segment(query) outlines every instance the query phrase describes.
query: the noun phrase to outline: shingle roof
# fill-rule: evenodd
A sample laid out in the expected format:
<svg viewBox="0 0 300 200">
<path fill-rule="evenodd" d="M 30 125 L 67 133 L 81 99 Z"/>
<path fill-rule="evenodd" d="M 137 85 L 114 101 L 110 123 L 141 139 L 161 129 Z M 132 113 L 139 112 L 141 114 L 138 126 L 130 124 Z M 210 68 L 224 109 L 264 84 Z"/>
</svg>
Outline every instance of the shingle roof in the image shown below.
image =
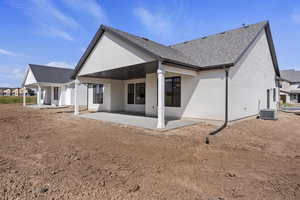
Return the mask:
<svg viewBox="0 0 300 200">
<path fill-rule="evenodd" d="M 31 64 L 29 64 L 29 67 L 33 73 L 35 77 L 37 82 L 54 83 L 58 83 L 62 84 L 63 83 L 67 83 L 72 81 L 72 79 L 70 78 L 73 72 L 73 69 L 62 68 L 56 67 Z"/>
<path fill-rule="evenodd" d="M 122 31 L 108 26 L 103 26 L 104 29 L 120 36 L 133 43 L 154 55 L 154 56 L 166 59 L 175 60 L 185 63 L 193 65 L 197 65 L 199 63 L 194 62 L 193 59 L 188 56 L 182 52 L 174 48 L 169 47 L 171 46 L 166 46 L 150 40 L 146 38 L 141 37 L 131 34 Z"/>
<path fill-rule="evenodd" d="M 171 47 L 181 51 L 185 54 L 189 55 L 200 67 L 206 67 L 220 65 L 227 63 L 235 63 L 243 52 L 255 38 L 262 29 L 266 26 L 267 22 L 266 21 L 247 26 L 213 35 L 208 36 L 178 44 L 172 45 Z"/>
<path fill-rule="evenodd" d="M 102 25 L 95 35 L 88 47 L 75 68 L 72 78 L 75 78 L 76 75 L 105 30 L 126 41 L 157 59 L 163 60 L 167 62 L 173 62 L 200 69 L 203 68 L 211 68 L 217 66 L 233 66 L 252 44 L 262 30 L 266 30 L 268 40 L 275 69 L 277 75 L 280 75 L 279 70 L 277 65 L 277 61 L 272 39 L 268 21 L 264 21 L 259 23 L 246 26 L 236 29 L 220 33 L 185 42 L 169 46 L 157 43 L 148 39 L 124 32 L 120 30 L 107 26 Z"/>
<path fill-rule="evenodd" d="M 281 78 L 290 82 L 300 82 L 300 71 L 297 71 L 293 69 L 288 69 L 290 70 L 281 70 L 280 73 L 281 74 Z"/>
</svg>

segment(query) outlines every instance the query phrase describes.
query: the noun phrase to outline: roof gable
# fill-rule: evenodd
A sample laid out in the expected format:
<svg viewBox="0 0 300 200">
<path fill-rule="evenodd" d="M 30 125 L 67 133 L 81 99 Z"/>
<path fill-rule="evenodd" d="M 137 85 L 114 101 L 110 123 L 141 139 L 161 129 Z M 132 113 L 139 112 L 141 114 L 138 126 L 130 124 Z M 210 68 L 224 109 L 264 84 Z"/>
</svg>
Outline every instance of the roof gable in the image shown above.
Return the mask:
<svg viewBox="0 0 300 200">
<path fill-rule="evenodd" d="M 41 65 L 29 64 L 29 68 L 25 80 L 27 80 L 30 71 L 31 71 L 36 81 L 36 83 L 56 83 L 61 84 L 68 83 L 72 81 L 72 79 L 70 79 L 72 72 L 73 74 L 73 69 L 62 68 L 56 67 L 45 66 Z"/>
<path fill-rule="evenodd" d="M 36 79 L 31 69 L 29 68 L 28 67 L 27 71 L 23 85 L 28 85 L 37 83 Z"/>
<path fill-rule="evenodd" d="M 151 57 L 138 49 L 133 47 L 109 32 L 105 31 L 100 37 L 98 41 L 95 45 L 93 49 L 88 56 L 85 61 L 78 73 L 78 75 L 85 75 L 90 74 L 101 71 L 109 70 L 126 66 L 129 66 L 143 63 L 152 61 L 156 60 L 152 57 Z"/>
</svg>

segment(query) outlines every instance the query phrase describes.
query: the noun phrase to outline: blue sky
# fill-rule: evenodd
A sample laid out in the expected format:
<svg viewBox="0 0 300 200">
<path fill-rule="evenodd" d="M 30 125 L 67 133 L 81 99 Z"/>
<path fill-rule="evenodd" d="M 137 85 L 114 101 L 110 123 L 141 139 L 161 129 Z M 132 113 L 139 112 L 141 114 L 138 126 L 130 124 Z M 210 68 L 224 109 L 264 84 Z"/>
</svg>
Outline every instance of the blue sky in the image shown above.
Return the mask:
<svg viewBox="0 0 300 200">
<path fill-rule="evenodd" d="M 26 64 L 30 63 L 61 66 L 73 68 L 79 59 L 94 34 L 101 24 L 105 24 L 166 44 L 171 44 L 184 41 L 238 27 L 244 23 L 249 24 L 265 20 L 270 20 L 272 32 L 279 64 L 282 69 L 291 68 L 300 69 L 300 0 L 270 0 L 266 1 L 258 0 L 212 0 L 208 1 L 194 0 L 128 0 L 124 1 L 118 0 L 0 0 L 0 7 L 0 87 L 11 87 L 20 86 L 26 68 Z"/>
</svg>

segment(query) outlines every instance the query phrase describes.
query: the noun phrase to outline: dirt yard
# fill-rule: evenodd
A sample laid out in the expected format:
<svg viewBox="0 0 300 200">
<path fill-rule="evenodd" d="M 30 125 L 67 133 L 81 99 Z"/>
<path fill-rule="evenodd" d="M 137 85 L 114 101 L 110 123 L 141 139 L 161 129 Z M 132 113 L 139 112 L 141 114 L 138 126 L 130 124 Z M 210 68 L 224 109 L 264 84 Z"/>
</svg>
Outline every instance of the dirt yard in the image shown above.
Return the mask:
<svg viewBox="0 0 300 200">
<path fill-rule="evenodd" d="M 24 108 L 20 105 L 5 105 L 1 104 L 0 112 L 0 199 L 89 199 L 174 199 L 215 200 L 242 199 L 259 200 L 264 199 L 277 200 L 286 199 L 293 200 L 300 199 L 300 116 L 293 114 L 280 113 L 278 121 L 266 121 L 254 119 L 246 120 L 232 124 L 218 135 L 211 138 L 211 145 L 204 144 L 204 139 L 207 133 L 217 127 L 203 124 L 196 125 L 162 133 L 117 125 L 75 117 L 67 109 L 43 110 Z"/>
</svg>

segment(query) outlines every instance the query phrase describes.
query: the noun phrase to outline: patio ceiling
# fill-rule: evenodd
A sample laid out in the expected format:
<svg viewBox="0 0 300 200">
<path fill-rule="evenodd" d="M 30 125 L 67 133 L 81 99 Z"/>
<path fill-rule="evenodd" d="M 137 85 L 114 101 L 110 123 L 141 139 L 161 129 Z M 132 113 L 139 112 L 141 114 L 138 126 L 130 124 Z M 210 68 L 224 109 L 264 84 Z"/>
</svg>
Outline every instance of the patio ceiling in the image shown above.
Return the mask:
<svg viewBox="0 0 300 200">
<path fill-rule="evenodd" d="M 134 79 L 139 78 L 143 78 L 145 77 L 147 73 L 156 73 L 157 71 L 157 65 L 158 67 L 157 61 L 152 61 L 154 62 L 149 62 L 140 64 L 123 67 L 105 71 L 93 73 L 81 76 L 82 77 L 104 78 L 110 79 L 123 80 Z"/>
</svg>

